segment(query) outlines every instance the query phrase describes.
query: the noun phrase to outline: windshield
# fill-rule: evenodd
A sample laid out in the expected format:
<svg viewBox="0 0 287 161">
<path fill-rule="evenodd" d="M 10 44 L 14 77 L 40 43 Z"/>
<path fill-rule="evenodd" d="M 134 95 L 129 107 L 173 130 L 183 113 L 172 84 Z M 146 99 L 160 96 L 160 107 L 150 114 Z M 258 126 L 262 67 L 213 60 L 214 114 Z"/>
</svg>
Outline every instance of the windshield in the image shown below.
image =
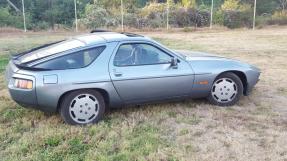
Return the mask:
<svg viewBox="0 0 287 161">
<path fill-rule="evenodd" d="M 25 63 L 41 58 L 55 54 L 69 50 L 76 48 L 81 47 L 85 45 L 84 43 L 76 39 L 72 39 L 64 41 L 63 41 L 46 47 L 38 49 L 19 57 L 18 60 L 21 63 Z"/>
</svg>

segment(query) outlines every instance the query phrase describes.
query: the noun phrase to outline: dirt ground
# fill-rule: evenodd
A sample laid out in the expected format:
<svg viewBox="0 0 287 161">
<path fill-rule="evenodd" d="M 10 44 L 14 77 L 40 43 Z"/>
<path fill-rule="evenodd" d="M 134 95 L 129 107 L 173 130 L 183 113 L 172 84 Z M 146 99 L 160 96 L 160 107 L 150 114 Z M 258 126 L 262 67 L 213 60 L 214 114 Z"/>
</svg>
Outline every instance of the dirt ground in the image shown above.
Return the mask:
<svg viewBox="0 0 287 161">
<path fill-rule="evenodd" d="M 254 31 L 242 29 L 238 30 L 186 32 L 164 32 L 140 33 L 156 39 L 170 48 L 184 50 L 191 50 L 209 52 L 247 62 L 260 68 L 262 72 L 259 83 L 248 97 L 242 97 L 238 104 L 229 108 L 224 108 L 210 105 L 206 100 L 189 100 L 178 102 L 149 105 L 112 110 L 108 113 L 105 119 L 98 124 L 81 127 L 73 127 L 64 124 L 58 114 L 47 115 L 39 111 L 23 108 L 11 101 L 4 84 L 4 73 L 2 72 L 0 82 L 0 157 L 4 160 L 102 160 L 224 160 L 236 160 L 240 161 L 253 160 L 287 160 L 287 55 L 287 27 L 273 27 Z M 0 34 L 0 60 L 6 60 L 8 54 L 30 48 L 43 43 L 61 39 L 71 35 L 66 33 L 27 33 L 7 34 Z"/>
</svg>

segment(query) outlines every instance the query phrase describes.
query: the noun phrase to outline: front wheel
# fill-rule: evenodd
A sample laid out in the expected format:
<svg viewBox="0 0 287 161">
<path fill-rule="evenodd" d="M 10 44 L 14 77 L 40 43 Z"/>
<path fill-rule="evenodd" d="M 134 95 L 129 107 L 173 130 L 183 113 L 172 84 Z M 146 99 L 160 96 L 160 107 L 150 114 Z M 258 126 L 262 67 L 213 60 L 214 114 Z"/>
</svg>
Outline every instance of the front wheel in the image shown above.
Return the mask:
<svg viewBox="0 0 287 161">
<path fill-rule="evenodd" d="M 62 117 L 66 123 L 74 125 L 78 124 L 82 125 L 92 123 L 97 123 L 103 117 L 105 110 L 105 104 L 103 96 L 98 92 L 94 90 L 77 90 L 79 91 L 74 91 L 67 94 L 64 98 L 61 104 L 60 113 Z"/>
<path fill-rule="evenodd" d="M 231 106 L 238 102 L 240 98 L 243 94 L 243 87 L 242 83 L 240 79 L 236 74 L 229 72 L 228 73 L 224 73 L 218 76 L 213 83 L 209 96 L 206 98 L 210 101 L 209 102 L 215 105 L 222 106 Z"/>
</svg>

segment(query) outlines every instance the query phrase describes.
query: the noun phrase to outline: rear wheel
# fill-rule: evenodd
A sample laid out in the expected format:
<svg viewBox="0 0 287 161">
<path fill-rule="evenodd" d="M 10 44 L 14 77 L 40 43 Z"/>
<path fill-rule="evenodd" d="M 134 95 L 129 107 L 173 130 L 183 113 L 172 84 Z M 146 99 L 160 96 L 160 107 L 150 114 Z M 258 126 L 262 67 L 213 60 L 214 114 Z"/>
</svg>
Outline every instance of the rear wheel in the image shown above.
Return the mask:
<svg viewBox="0 0 287 161">
<path fill-rule="evenodd" d="M 74 125 L 79 124 L 83 125 L 84 124 L 97 123 L 103 117 L 105 110 L 105 104 L 104 99 L 100 93 L 94 90 L 77 90 L 79 91 L 74 91 L 67 94 L 64 98 L 61 104 L 60 114 L 66 123 Z"/>
<path fill-rule="evenodd" d="M 224 106 L 231 106 L 238 102 L 243 93 L 243 86 L 241 81 L 239 77 L 233 73 L 229 72 L 228 73 L 224 73 L 218 76 L 214 82 L 211 89 L 209 96 L 206 98 L 210 101 L 209 102 L 215 105 Z"/>
</svg>

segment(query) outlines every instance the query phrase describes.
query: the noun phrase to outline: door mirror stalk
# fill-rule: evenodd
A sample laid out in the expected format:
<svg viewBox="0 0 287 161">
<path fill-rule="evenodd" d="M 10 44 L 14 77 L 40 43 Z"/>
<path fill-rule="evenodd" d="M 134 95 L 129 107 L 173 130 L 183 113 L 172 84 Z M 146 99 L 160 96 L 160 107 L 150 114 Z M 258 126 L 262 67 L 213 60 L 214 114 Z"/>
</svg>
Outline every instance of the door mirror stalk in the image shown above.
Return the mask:
<svg viewBox="0 0 287 161">
<path fill-rule="evenodd" d="M 174 68 L 177 68 L 178 64 L 178 59 L 174 57 L 172 57 L 170 62 L 170 66 Z"/>
</svg>

